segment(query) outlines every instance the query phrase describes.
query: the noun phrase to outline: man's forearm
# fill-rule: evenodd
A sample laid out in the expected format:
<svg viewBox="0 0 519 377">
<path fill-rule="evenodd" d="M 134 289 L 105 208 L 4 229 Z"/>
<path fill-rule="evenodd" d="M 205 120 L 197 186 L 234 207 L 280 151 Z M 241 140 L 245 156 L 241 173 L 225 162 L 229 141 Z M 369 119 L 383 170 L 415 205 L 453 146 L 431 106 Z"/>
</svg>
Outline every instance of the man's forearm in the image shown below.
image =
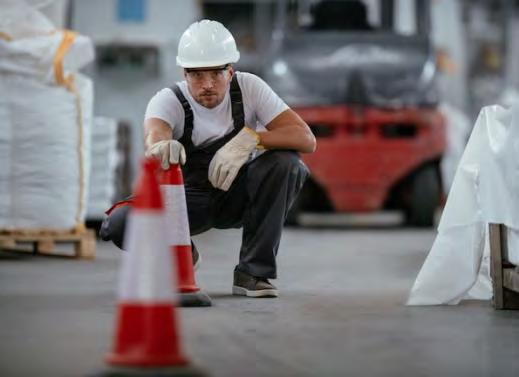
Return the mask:
<svg viewBox="0 0 519 377">
<path fill-rule="evenodd" d="M 171 136 L 164 132 L 158 132 L 154 130 L 148 132 L 145 138 L 145 148 L 146 150 L 152 145 L 158 142 L 163 140 L 167 140 L 171 139 Z"/>
<path fill-rule="evenodd" d="M 293 110 L 287 109 L 272 120 L 266 127 L 268 131 L 258 133 L 260 139 L 259 144 L 268 149 L 289 149 L 304 153 L 312 153 L 316 147 L 316 140 L 309 127 Z"/>
<path fill-rule="evenodd" d="M 260 138 L 260 145 L 267 149 L 290 149 L 305 153 L 312 153 L 315 149 L 315 138 L 311 132 L 299 126 L 290 126 L 263 132 L 259 132 L 258 134 Z"/>
<path fill-rule="evenodd" d="M 168 140 L 172 139 L 172 131 L 170 127 L 165 122 L 158 119 L 153 118 L 146 120 L 144 127 L 145 133 L 145 151 L 152 145 L 160 141 L 164 140 Z"/>
</svg>

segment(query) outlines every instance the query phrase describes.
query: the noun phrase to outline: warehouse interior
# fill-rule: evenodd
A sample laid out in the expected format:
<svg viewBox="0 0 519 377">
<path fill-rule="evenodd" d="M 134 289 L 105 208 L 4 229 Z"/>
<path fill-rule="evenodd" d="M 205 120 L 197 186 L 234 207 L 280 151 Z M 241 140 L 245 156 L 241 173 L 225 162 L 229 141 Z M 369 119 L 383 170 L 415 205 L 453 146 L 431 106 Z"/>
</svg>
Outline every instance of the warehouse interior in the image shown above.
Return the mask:
<svg viewBox="0 0 519 377">
<path fill-rule="evenodd" d="M 519 180 L 519 68 L 515 63 L 519 58 L 519 0 L 0 0 L 0 277 L 0 376 L 7 376 L 321 376 L 516 376 L 519 369 Z M 230 36 L 240 56 L 232 65 L 234 76 L 253 74 L 304 122 L 315 141 L 315 150 L 296 154 L 309 174 L 289 202 L 278 227 L 281 238 L 273 250 L 278 273 L 273 279 L 276 297 L 237 296 L 236 272 L 246 258 L 246 219 L 238 225 L 216 225 L 195 233 L 187 215 L 192 219 L 188 172 L 182 161 L 168 162 L 175 173 L 166 177 L 150 154 L 148 115 L 152 98 L 176 84 L 189 86 L 191 68 L 180 64 L 182 37 L 202 20 L 218 21 Z M 131 207 L 123 247 L 102 235 L 110 217 L 122 205 Z M 245 165 L 271 151 L 260 144 L 262 133 L 273 132 L 258 114 L 253 154 Z M 147 311 L 140 320 L 124 311 L 151 304 L 169 310 L 164 318 Z M 241 83 L 247 119 L 251 100 Z M 155 214 L 167 225 L 164 229 L 150 225 Z M 184 130 L 188 124 L 187 108 L 180 105 Z M 267 98 L 257 98 L 258 107 L 267 106 Z M 266 184 L 253 188 L 259 192 L 271 190 Z M 281 204 L 272 198 L 271 209 Z"/>
</svg>

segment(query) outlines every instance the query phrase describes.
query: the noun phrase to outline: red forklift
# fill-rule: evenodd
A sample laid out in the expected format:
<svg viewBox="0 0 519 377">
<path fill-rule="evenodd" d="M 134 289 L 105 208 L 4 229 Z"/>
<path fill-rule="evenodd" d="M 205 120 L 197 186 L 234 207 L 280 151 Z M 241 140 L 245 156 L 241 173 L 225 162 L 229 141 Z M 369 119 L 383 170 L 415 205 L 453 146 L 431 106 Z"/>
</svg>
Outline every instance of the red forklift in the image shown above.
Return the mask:
<svg viewBox="0 0 519 377">
<path fill-rule="evenodd" d="M 417 0 L 405 9 L 397 7 L 401 2 L 391 0 L 369 1 L 278 1 L 272 48 L 261 75 L 271 86 L 310 126 L 317 138 L 317 150 L 312 154 L 302 156 L 312 174 L 290 213 L 288 223 L 297 224 L 300 212 L 327 212 L 364 213 L 385 210 L 400 210 L 404 212 L 406 224 L 411 226 L 428 227 L 433 225 L 435 212 L 443 197 L 439 164 L 446 147 L 446 134 L 444 120 L 437 107 L 438 93 L 435 86 L 436 62 L 429 35 L 430 23 L 430 4 L 428 0 Z M 412 22 L 399 31 L 395 18 L 406 14 Z M 376 7 L 371 11 L 368 5 Z"/>
</svg>

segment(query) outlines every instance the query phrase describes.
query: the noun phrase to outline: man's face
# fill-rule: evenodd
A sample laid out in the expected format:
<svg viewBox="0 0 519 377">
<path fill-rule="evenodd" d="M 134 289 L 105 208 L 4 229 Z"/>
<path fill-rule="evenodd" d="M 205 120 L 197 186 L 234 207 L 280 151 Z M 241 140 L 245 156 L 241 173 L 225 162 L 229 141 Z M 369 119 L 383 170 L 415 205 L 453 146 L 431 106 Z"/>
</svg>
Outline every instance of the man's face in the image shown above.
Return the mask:
<svg viewBox="0 0 519 377">
<path fill-rule="evenodd" d="M 188 69 L 184 69 L 184 74 L 190 92 L 193 97 L 198 103 L 207 108 L 213 108 L 219 105 L 223 100 L 227 91 L 229 82 L 232 80 L 233 70 L 230 65 L 220 67 Z"/>
</svg>

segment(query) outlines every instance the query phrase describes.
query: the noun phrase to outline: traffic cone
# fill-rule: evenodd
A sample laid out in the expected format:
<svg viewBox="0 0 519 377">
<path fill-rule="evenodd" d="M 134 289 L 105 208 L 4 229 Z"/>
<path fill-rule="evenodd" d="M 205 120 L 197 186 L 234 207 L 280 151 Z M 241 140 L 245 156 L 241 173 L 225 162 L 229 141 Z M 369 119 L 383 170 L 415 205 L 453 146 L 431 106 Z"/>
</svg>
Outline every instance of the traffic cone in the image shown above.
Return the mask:
<svg viewBox="0 0 519 377">
<path fill-rule="evenodd" d="M 128 216 L 125 240 L 127 253 L 123 254 L 122 268 L 119 281 L 117 325 L 112 352 L 107 355 L 106 360 L 112 367 L 103 376 L 155 376 L 159 375 L 176 376 L 204 376 L 202 372 L 190 366 L 181 349 L 177 329 L 177 320 L 175 307 L 176 293 L 170 289 L 175 278 L 172 268 L 171 256 L 168 250 L 163 202 L 156 176 L 158 164 L 155 160 L 145 160 L 133 203 Z"/>
<path fill-rule="evenodd" d="M 211 306 L 211 301 L 208 295 L 202 291 L 196 284 L 193 267 L 192 250 L 185 193 L 183 182 L 182 172 L 178 164 L 172 164 L 168 170 L 161 170 L 159 178 L 161 189 L 165 204 L 166 219 L 168 239 L 168 243 L 177 269 L 179 298 L 179 304 L 184 307 L 203 306 Z"/>
</svg>

